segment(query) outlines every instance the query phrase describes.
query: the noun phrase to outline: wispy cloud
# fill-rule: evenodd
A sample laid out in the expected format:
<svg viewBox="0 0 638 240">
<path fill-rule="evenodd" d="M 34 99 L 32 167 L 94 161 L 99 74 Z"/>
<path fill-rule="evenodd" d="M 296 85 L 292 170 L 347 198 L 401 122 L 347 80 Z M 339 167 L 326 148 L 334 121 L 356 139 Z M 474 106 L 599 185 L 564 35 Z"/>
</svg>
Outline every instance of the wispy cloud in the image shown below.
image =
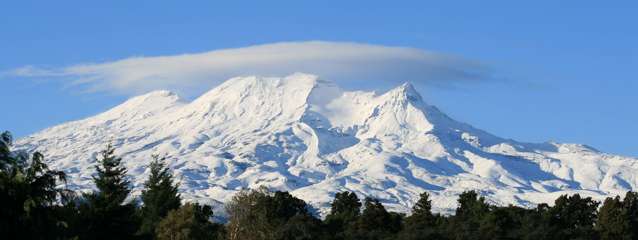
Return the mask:
<svg viewBox="0 0 638 240">
<path fill-rule="evenodd" d="M 80 86 L 86 90 L 114 92 L 128 94 L 144 92 L 159 89 L 167 89 L 185 93 L 211 88 L 229 78 L 242 75 L 281 76 L 296 72 L 311 73 L 347 85 L 374 85 L 374 82 L 397 83 L 408 81 L 418 84 L 445 85 L 484 80 L 489 78 L 489 71 L 480 63 L 457 57 L 425 51 L 420 49 L 353 43 L 312 41 L 310 42 L 287 42 L 252 46 L 242 48 L 226 49 L 200 53 L 166 56 L 144 57 L 133 57 L 110 62 L 81 64 L 60 68 L 42 68 L 27 66 L 9 71 L 10 76 L 25 78 L 51 78 L 68 80 L 70 84 Z"/>
</svg>

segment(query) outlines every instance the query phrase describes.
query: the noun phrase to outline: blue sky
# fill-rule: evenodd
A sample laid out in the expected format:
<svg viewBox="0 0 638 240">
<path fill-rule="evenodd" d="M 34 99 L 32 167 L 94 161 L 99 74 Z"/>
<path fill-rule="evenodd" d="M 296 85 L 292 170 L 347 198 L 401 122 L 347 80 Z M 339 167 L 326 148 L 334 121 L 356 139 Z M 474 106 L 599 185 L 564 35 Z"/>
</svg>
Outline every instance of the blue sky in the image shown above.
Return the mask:
<svg viewBox="0 0 638 240">
<path fill-rule="evenodd" d="M 22 136 L 56 124 L 89 116 L 104 111 L 131 96 L 131 92 L 105 89 L 95 92 L 69 85 L 70 78 L 16 76 L 5 73 L 28 66 L 40 69 L 57 69 L 80 64 L 110 62 L 137 56 L 168 56 L 281 42 L 318 40 L 332 42 L 353 42 L 378 46 L 395 46 L 421 49 L 478 62 L 490 72 L 482 79 L 444 84 L 418 84 L 417 88 L 428 102 L 437 106 L 454 118 L 501 136 L 529 142 L 553 141 L 584 143 L 605 151 L 638 157 L 638 110 L 638 29 L 638 4 L 633 1 L 596 2 L 572 1 L 531 1 L 525 4 L 518 1 L 412 1 L 322 1 L 318 3 L 295 1 L 235 1 L 228 3 L 169 1 L 105 1 L 100 3 L 81 1 L 14 1 L 3 3 L 0 12 L 0 65 L 3 109 L 0 127 Z M 365 88 L 386 88 L 388 84 L 369 81 Z M 344 82 L 345 88 L 353 88 L 354 83 Z M 214 86 L 200 86 L 202 92 Z M 186 97 L 192 98 L 197 92 L 189 92 Z"/>
</svg>

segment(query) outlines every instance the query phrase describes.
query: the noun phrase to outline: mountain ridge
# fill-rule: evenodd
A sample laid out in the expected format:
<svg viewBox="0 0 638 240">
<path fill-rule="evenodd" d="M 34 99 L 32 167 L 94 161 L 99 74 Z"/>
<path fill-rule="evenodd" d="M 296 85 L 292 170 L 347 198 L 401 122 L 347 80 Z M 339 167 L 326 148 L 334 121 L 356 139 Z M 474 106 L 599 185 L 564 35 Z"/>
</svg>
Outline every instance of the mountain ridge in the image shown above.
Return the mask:
<svg viewBox="0 0 638 240">
<path fill-rule="evenodd" d="M 524 206 L 551 201 L 560 194 L 578 193 L 599 198 L 633 189 L 638 185 L 638 159 L 606 154 L 585 145 L 552 143 L 524 143 L 498 137 L 465 123 L 455 121 L 435 107 L 426 103 L 412 85 L 407 83 L 383 93 L 341 90 L 336 84 L 309 74 L 297 73 L 282 78 L 253 76 L 232 78 L 190 102 L 186 102 L 170 91 L 156 91 L 132 98 L 119 105 L 96 116 L 55 126 L 18 140 L 16 147 L 26 151 L 39 151 L 47 156 L 50 166 L 69 173 L 69 186 L 75 190 L 90 190 L 96 153 L 110 140 L 117 148 L 131 174 L 134 194 L 138 194 L 148 173 L 146 167 L 152 154 L 162 154 L 167 157 L 169 165 L 182 180 L 181 192 L 186 200 L 195 200 L 219 206 L 240 189 L 264 186 L 274 189 L 288 191 L 318 208 L 321 214 L 325 214 L 335 192 L 349 190 L 363 196 L 377 197 L 392 210 L 407 212 L 423 190 L 431 192 L 435 211 L 450 212 L 456 205 L 456 196 L 464 190 L 478 190 L 490 201 L 497 204 L 514 204 Z"/>
</svg>

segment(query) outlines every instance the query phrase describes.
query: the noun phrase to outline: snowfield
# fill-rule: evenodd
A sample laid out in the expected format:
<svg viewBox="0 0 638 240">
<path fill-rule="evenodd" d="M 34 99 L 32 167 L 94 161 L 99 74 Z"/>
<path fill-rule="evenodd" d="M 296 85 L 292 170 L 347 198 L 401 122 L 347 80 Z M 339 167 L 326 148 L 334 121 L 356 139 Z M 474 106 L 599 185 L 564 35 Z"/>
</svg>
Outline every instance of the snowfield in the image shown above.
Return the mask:
<svg viewBox="0 0 638 240">
<path fill-rule="evenodd" d="M 231 79 L 191 102 L 182 101 L 177 95 L 167 91 L 157 91 L 133 98 L 97 116 L 52 127 L 17 141 L 17 149 L 43 152 L 52 168 L 66 171 L 71 189 L 87 191 L 93 189 L 91 176 L 95 173 L 96 155 L 109 142 L 113 143 L 129 171 L 135 194 L 139 193 L 148 174 L 147 166 L 153 153 L 163 155 L 181 183 L 180 190 L 185 200 L 202 202 L 219 207 L 239 190 L 264 186 L 274 190 L 285 190 L 313 205 L 324 216 L 336 191 L 355 191 L 360 197 L 369 196 L 379 198 L 390 210 L 408 212 L 420 193 L 426 191 L 431 193 L 435 211 L 449 213 L 455 208 L 457 195 L 466 190 L 477 190 L 493 204 L 531 206 L 544 202 L 551 202 L 560 195 L 576 193 L 601 199 L 609 195 L 622 194 L 638 186 L 638 159 L 606 154 L 584 145 L 552 143 L 524 143 L 498 137 L 450 118 L 433 106 L 426 104 L 411 85 L 405 84 L 382 94 L 358 91 L 352 92 L 343 91 L 330 82 L 309 74 L 295 74 L 282 78 L 241 77 Z"/>
</svg>

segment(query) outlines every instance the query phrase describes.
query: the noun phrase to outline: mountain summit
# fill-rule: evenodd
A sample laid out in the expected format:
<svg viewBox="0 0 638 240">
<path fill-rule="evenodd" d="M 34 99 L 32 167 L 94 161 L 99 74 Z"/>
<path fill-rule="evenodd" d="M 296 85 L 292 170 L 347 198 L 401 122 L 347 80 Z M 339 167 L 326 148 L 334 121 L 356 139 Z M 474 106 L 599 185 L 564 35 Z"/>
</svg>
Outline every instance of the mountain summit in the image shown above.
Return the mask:
<svg viewBox="0 0 638 240">
<path fill-rule="evenodd" d="M 59 125 L 21 139 L 17 143 L 18 149 L 42 152 L 48 159 L 50 167 L 68 172 L 70 188 L 77 190 L 92 189 L 91 177 L 94 173 L 95 154 L 109 142 L 113 143 L 128 169 L 137 194 L 148 174 L 147 168 L 153 153 L 165 156 L 181 183 L 180 190 L 184 198 L 219 206 L 239 190 L 261 186 L 288 191 L 326 213 L 335 192 L 350 190 L 360 195 L 379 198 L 389 209 L 407 212 L 423 191 L 431 192 L 434 210 L 446 213 L 455 207 L 457 195 L 466 190 L 477 190 L 492 203 L 528 206 L 539 203 L 553 201 L 558 195 L 576 193 L 599 198 L 635 189 L 638 185 L 638 159 L 605 154 L 583 145 L 551 143 L 531 144 L 500 138 L 450 118 L 433 106 L 427 104 L 410 84 L 405 84 L 382 94 L 358 91 L 343 91 L 333 83 L 311 75 L 298 73 L 282 78 L 240 77 L 229 80 L 191 102 L 185 102 L 169 91 L 158 91 L 132 98 L 124 103 L 96 116 Z"/>
</svg>

